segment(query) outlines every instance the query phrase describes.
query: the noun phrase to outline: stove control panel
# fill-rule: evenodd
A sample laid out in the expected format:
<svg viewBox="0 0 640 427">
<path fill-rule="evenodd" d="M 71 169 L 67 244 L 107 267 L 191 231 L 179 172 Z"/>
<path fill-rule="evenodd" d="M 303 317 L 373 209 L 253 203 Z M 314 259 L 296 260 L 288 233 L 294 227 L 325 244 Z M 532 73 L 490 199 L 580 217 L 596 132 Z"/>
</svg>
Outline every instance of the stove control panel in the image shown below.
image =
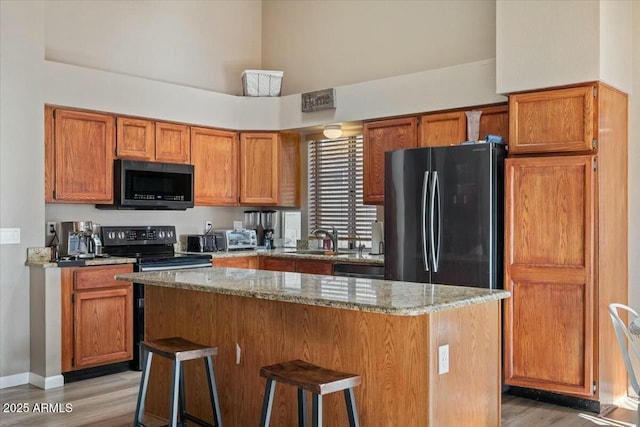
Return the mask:
<svg viewBox="0 0 640 427">
<path fill-rule="evenodd" d="M 150 226 L 120 227 L 104 226 L 101 228 L 103 244 L 105 246 L 138 245 L 149 245 L 172 244 L 176 243 L 176 234 L 174 226 Z"/>
</svg>

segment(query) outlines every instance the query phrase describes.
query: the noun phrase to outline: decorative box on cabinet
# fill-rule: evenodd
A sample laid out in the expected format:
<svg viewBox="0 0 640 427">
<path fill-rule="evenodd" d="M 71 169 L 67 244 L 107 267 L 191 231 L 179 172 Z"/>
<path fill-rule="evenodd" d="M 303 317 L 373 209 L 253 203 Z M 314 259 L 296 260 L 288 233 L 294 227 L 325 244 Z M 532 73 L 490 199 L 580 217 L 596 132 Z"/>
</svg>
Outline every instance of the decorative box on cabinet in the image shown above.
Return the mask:
<svg viewBox="0 0 640 427">
<path fill-rule="evenodd" d="M 598 411 L 626 394 L 627 380 L 608 313 L 610 302 L 627 302 L 627 95 L 603 84 L 595 83 L 567 89 L 556 89 L 514 96 L 509 105 L 518 107 L 511 112 L 511 143 L 527 152 L 527 156 L 514 156 L 513 149 L 505 163 L 505 287 L 513 296 L 505 301 L 504 322 L 504 371 L 506 385 L 571 396 L 590 409 Z M 589 137 L 596 140 L 595 148 L 586 142 Z M 527 108 L 521 109 L 521 100 L 527 100 Z"/>
<path fill-rule="evenodd" d="M 195 205 L 224 206 L 238 206 L 239 144 L 238 133 L 233 131 L 227 131 L 209 128 L 191 127 L 191 157 L 195 172 L 194 181 Z"/>
<path fill-rule="evenodd" d="M 133 355 L 133 292 L 131 283 L 116 281 L 113 277 L 117 274 L 129 273 L 133 271 L 132 264 L 120 265 L 85 267 L 70 267 L 62 269 L 62 372 L 70 371 L 131 360 Z"/>
<path fill-rule="evenodd" d="M 257 132 L 255 133 L 241 133 L 240 138 L 240 203 L 245 205 L 264 206 L 298 207 L 301 203 L 300 180 L 301 171 L 300 160 L 300 135 L 295 133 Z"/>
<path fill-rule="evenodd" d="M 115 147 L 115 120 L 110 115 L 77 111 L 45 106 L 45 202 L 82 203 L 111 203 L 113 198 L 113 162 Z"/>
<path fill-rule="evenodd" d="M 365 204 L 383 204 L 384 200 L 384 153 L 387 151 L 417 147 L 418 142 L 417 133 L 417 117 L 412 117 L 365 122 L 363 132 L 364 144 L 363 157 L 363 199 Z"/>
</svg>

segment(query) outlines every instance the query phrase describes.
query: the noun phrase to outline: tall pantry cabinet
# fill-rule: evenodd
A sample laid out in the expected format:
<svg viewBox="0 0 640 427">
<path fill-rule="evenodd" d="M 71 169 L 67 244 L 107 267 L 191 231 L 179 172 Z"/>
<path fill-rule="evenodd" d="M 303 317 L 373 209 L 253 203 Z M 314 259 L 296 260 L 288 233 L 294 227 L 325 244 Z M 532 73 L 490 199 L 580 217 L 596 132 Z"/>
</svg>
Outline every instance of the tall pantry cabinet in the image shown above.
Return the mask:
<svg viewBox="0 0 640 427">
<path fill-rule="evenodd" d="M 601 83 L 589 83 L 577 86 L 510 95 L 509 104 L 510 129 L 509 156 L 505 164 L 505 287 L 513 296 L 505 301 L 504 324 L 504 376 L 507 385 L 571 396 L 596 411 L 625 394 L 627 387 L 626 375 L 608 313 L 610 302 L 627 302 L 627 95 Z"/>
</svg>

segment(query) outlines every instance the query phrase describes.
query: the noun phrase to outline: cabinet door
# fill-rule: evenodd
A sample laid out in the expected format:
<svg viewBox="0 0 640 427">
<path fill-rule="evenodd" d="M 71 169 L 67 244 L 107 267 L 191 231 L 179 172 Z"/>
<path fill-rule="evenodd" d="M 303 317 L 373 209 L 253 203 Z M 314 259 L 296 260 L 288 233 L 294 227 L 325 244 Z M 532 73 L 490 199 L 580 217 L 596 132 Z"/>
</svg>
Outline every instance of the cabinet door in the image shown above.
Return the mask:
<svg viewBox="0 0 640 427">
<path fill-rule="evenodd" d="M 122 265 L 114 265 L 78 268 L 73 270 L 73 290 L 90 290 L 98 288 L 118 287 L 123 285 L 124 282 L 113 279 L 115 275 L 129 273 L 133 271 L 133 268 L 131 264 L 126 264 Z"/>
<path fill-rule="evenodd" d="M 300 259 L 296 261 L 296 272 L 303 273 L 312 274 L 333 275 L 333 262 L 329 261 L 315 260 L 310 260 Z"/>
<path fill-rule="evenodd" d="M 185 125 L 166 123 L 160 122 L 156 122 L 155 127 L 155 160 L 160 162 L 177 163 L 190 163 L 190 142 L 189 127 Z"/>
<path fill-rule="evenodd" d="M 240 140 L 240 203 L 254 205 L 275 205 L 279 203 L 279 196 L 278 192 L 280 163 L 278 133 L 242 133 Z"/>
<path fill-rule="evenodd" d="M 74 324 L 75 328 L 74 339 L 74 368 L 84 368 L 109 363 L 131 360 L 133 352 L 133 308 L 132 303 L 133 295 L 132 286 L 98 291 L 75 292 L 74 297 Z"/>
<path fill-rule="evenodd" d="M 580 87 L 550 90 L 512 95 L 509 100 L 509 113 L 510 126 L 509 147 L 510 153 L 534 153 L 584 151 L 590 151 L 594 149 L 595 122 L 594 101 L 597 92 L 594 85 Z"/>
<path fill-rule="evenodd" d="M 54 108 L 50 106 L 45 106 L 44 114 L 45 122 L 45 202 L 55 202 L 55 135 L 54 112 Z"/>
<path fill-rule="evenodd" d="M 277 271 L 288 272 L 296 272 L 296 260 L 292 259 L 276 257 L 269 257 L 259 257 L 259 268 L 263 270 Z"/>
<path fill-rule="evenodd" d="M 505 343 L 505 384 L 593 397 L 594 369 L 594 342 L 596 306 L 594 302 L 595 228 L 596 230 L 594 156 L 566 156 L 558 157 L 506 159 L 505 194 L 505 288 L 513 294 L 505 303 L 504 339 Z"/>
<path fill-rule="evenodd" d="M 501 136 L 505 143 L 508 141 L 509 135 L 508 105 L 500 105 L 482 108 L 481 107 L 482 115 L 480 116 L 479 131 L 479 138 L 484 139 L 488 134 Z"/>
<path fill-rule="evenodd" d="M 118 117 L 116 124 L 117 130 L 116 150 L 116 155 L 123 158 L 152 161 L 155 157 L 155 127 L 153 122 L 148 120 L 136 119 L 124 117 Z"/>
<path fill-rule="evenodd" d="M 238 204 L 238 193 L 239 145 L 237 132 L 225 131 L 207 128 L 191 127 L 191 156 L 194 167 L 194 188 L 196 205 L 223 206 L 232 206 Z"/>
<path fill-rule="evenodd" d="M 256 269 L 258 266 L 258 256 L 243 256 L 241 257 L 219 258 L 213 258 L 213 267 L 226 267 L 243 268 Z"/>
<path fill-rule="evenodd" d="M 54 111 L 55 141 L 55 201 L 83 203 L 95 202 L 100 203 L 111 203 L 113 196 L 113 162 L 115 147 L 115 122 L 113 117 L 108 115 L 58 109 Z"/>
<path fill-rule="evenodd" d="M 363 133 L 364 142 L 363 157 L 363 199 L 365 204 L 383 204 L 384 200 L 384 152 L 389 151 L 417 147 L 417 119 L 413 117 L 406 118 L 385 120 L 365 123 Z"/>
<path fill-rule="evenodd" d="M 420 146 L 425 147 L 431 147 L 457 145 L 466 140 L 466 117 L 464 111 L 430 114 L 422 116 L 420 122 Z"/>
</svg>

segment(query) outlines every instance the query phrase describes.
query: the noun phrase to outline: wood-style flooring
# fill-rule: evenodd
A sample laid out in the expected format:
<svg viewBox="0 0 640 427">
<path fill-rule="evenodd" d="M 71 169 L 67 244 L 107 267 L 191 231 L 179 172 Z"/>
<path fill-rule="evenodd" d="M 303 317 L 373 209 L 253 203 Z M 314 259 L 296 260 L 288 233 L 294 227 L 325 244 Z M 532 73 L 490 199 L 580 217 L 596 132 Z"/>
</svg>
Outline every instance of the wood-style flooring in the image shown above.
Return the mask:
<svg viewBox="0 0 640 427">
<path fill-rule="evenodd" d="M 140 373 L 130 371 L 77 382 L 68 384 L 64 387 L 45 391 L 30 385 L 18 386 L 0 390 L 0 402 L 2 406 L 0 414 L 0 426 L 58 426 L 63 427 L 86 426 L 108 427 L 131 426 L 140 377 Z M 563 427 L 604 426 L 629 427 L 635 425 L 635 409 L 637 402 L 632 399 L 626 399 L 619 403 L 620 407 L 603 417 L 587 412 L 508 395 L 504 395 L 502 405 L 502 426 L 509 427 L 555 426 Z M 16 408 L 16 404 L 27 403 L 30 413 L 4 412 Z M 57 411 L 53 413 L 33 412 L 47 408 Z M 146 419 L 148 426 L 156 426 L 161 424 Z"/>
</svg>

